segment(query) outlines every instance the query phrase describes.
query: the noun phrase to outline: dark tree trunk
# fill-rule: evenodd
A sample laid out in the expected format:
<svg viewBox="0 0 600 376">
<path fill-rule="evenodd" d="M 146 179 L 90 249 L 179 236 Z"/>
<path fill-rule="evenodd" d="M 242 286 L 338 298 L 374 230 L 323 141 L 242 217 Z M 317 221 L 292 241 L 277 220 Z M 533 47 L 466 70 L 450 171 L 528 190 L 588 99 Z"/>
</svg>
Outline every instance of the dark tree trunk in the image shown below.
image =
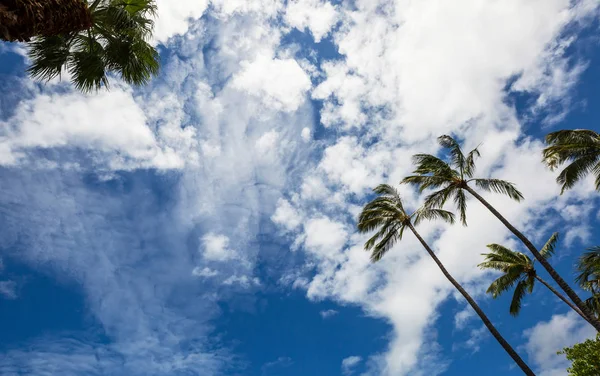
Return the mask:
<svg viewBox="0 0 600 376">
<path fill-rule="evenodd" d="M 575 292 L 550 264 L 546 258 L 542 256 L 535 246 L 518 230 L 511 224 L 492 206 L 481 196 L 469 186 L 464 186 L 466 190 L 477 199 L 513 233 L 529 250 L 545 269 L 558 285 L 567 295 L 585 316 L 587 321 L 598 331 L 600 332 L 600 321 L 594 316 L 589 308 L 579 297 Z"/>
<path fill-rule="evenodd" d="M 0 39 L 8 41 L 27 41 L 36 36 L 51 36 L 75 32 L 90 28 L 92 24 L 91 13 L 85 0 L 0 0 Z"/>
<path fill-rule="evenodd" d="M 450 282 L 461 294 L 475 311 L 489 331 L 526 375 L 531 376 L 535 376 L 535 374 L 498 331 L 486 315 L 472 298 L 456 280 L 452 277 L 432 250 L 416 230 L 413 225 L 409 223 L 408 226 L 426 250 L 445 276 Z"/>
<path fill-rule="evenodd" d="M 576 312 L 585 320 L 589 322 L 587 318 L 574 304 L 561 294 L 548 283 L 544 280 L 538 276 L 536 274 L 535 278 L 552 292 L 560 299 Z"/>
</svg>

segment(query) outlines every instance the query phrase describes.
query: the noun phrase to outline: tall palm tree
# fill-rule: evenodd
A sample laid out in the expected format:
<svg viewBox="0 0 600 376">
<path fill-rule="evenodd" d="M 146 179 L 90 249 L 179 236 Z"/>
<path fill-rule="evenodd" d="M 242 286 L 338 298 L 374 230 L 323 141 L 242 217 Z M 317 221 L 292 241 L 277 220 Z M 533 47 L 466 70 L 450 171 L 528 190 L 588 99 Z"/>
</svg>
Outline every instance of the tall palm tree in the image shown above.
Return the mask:
<svg viewBox="0 0 600 376">
<path fill-rule="evenodd" d="M 535 375 L 523 360 L 501 335 L 478 305 L 460 284 L 449 273 L 430 247 L 415 229 L 418 224 L 424 220 L 440 219 L 450 223 L 454 223 L 454 217 L 452 213 L 441 209 L 424 207 L 409 215 L 405 210 L 400 196 L 396 189 L 386 184 L 381 184 L 373 190 L 378 196 L 364 207 L 359 217 L 358 230 L 362 233 L 377 231 L 365 244 L 365 250 L 371 251 L 371 260 L 375 262 L 381 259 L 386 252 L 395 244 L 402 239 L 403 233 L 407 229 L 413 233 L 449 281 L 462 295 L 476 312 L 490 332 L 526 375 Z"/>
<path fill-rule="evenodd" d="M 591 172 L 595 175 L 595 188 L 600 191 L 600 134 L 592 130 L 580 129 L 573 130 L 562 130 L 548 134 L 545 140 L 548 145 L 543 151 L 543 160 L 552 170 L 565 163 L 569 164 L 562 170 L 556 180 L 561 186 L 561 195 L 566 190 L 570 189 L 581 179 Z"/>
<path fill-rule="evenodd" d="M 91 27 L 53 35 L 44 35 L 34 38 L 29 44 L 29 57 L 32 63 L 28 70 L 32 77 L 46 81 L 58 77 L 65 68 L 70 74 L 72 82 L 80 91 L 90 92 L 108 85 L 108 72 L 116 72 L 125 82 L 135 85 L 145 84 L 150 78 L 158 73 L 159 65 L 159 54 L 148 42 L 153 30 L 153 17 L 156 11 L 156 6 L 153 0 L 95 0 L 88 9 L 91 15 Z"/>
<path fill-rule="evenodd" d="M 466 225 L 466 199 L 465 191 L 477 199 L 520 240 L 539 262 L 594 327 L 600 332 L 600 322 L 588 307 L 568 284 L 556 271 L 528 238 L 517 229 L 477 192 L 473 189 L 472 185 L 485 191 L 504 194 L 517 201 L 523 200 L 523 196 L 512 183 L 498 179 L 486 178 L 473 178 L 475 167 L 475 158 L 480 156 L 478 149 L 474 149 L 465 156 L 456 140 L 446 134 L 437 138 L 440 145 L 448 151 L 450 156 L 449 164 L 436 156 L 425 154 L 418 154 L 413 157 L 416 168 L 413 172 L 418 175 L 406 177 L 402 182 L 417 185 L 421 192 L 428 188 L 439 189 L 426 197 L 425 206 L 430 208 L 441 207 L 452 197 L 459 211 L 462 223 Z"/>
<path fill-rule="evenodd" d="M 578 271 L 576 278 L 576 282 L 585 290 L 589 291 L 592 296 L 585 301 L 588 306 L 594 313 L 596 317 L 600 317 L 600 246 L 591 247 L 590 249 L 579 258 L 576 268 Z"/>
<path fill-rule="evenodd" d="M 490 285 L 486 292 L 496 298 L 514 286 L 514 291 L 509 310 L 512 316 L 517 316 L 521 310 L 522 300 L 526 294 L 533 292 L 536 281 L 538 281 L 546 287 L 560 299 L 587 321 L 585 315 L 571 302 L 547 282 L 538 275 L 534 265 L 535 260 L 531 260 L 528 256 L 520 252 L 514 251 L 498 244 L 491 244 L 487 246 L 491 252 L 483 255 L 485 257 L 485 261 L 477 266 L 483 269 L 492 269 L 504 273 L 494 281 Z M 546 243 L 539 251 L 545 258 L 549 258 L 553 255 L 558 237 L 558 233 L 554 233 Z"/>
<path fill-rule="evenodd" d="M 49 36 L 88 29 L 91 25 L 91 15 L 86 1 L 82 0 L 1 0 L 0 5 L 0 40 L 28 42 L 32 37 L 39 35 Z"/>
</svg>

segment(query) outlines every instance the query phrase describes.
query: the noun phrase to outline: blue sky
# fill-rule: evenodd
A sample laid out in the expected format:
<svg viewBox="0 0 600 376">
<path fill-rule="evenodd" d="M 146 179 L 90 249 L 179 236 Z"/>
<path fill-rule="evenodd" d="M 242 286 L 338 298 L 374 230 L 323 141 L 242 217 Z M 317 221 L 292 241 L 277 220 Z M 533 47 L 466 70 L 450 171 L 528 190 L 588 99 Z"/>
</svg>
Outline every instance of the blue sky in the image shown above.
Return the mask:
<svg viewBox="0 0 600 376">
<path fill-rule="evenodd" d="M 161 51 L 162 71 L 147 87 L 133 88 L 113 79 L 111 88 L 85 97 L 69 85 L 67 76 L 46 84 L 34 83 L 23 73 L 27 65 L 22 45 L 0 45 L 0 177 L 0 375 L 278 375 L 516 375 L 520 373 L 410 235 L 379 263 L 371 265 L 362 247 L 366 237 L 355 232 L 355 217 L 377 183 L 396 183 L 411 171 L 410 156 L 419 152 L 439 152 L 434 138 L 448 132 L 463 140 L 467 149 L 482 143 L 478 174 L 515 181 L 527 199 L 520 205 L 489 194 L 489 200 L 539 245 L 554 231 L 561 232 L 560 250 L 552 262 L 570 280 L 574 260 L 585 247 L 600 244 L 598 196 L 589 180 L 559 198 L 554 174 L 540 164 L 543 134 L 559 128 L 600 128 L 600 63 L 597 1 L 589 0 L 422 1 L 224 0 L 160 1 L 154 41 Z M 488 242 L 520 247 L 499 222 L 475 202 L 470 202 L 467 228 L 428 223 L 419 228 L 454 276 L 470 291 L 501 332 L 540 376 L 564 375 L 567 364 L 555 351 L 593 335 L 593 331 L 547 292 L 539 288 L 527 300 L 519 319 L 508 315 L 508 298 L 493 300 L 484 293 L 493 276 L 476 268 Z M 417 207 L 420 198 L 409 186 L 400 188 L 408 207 Z"/>
</svg>

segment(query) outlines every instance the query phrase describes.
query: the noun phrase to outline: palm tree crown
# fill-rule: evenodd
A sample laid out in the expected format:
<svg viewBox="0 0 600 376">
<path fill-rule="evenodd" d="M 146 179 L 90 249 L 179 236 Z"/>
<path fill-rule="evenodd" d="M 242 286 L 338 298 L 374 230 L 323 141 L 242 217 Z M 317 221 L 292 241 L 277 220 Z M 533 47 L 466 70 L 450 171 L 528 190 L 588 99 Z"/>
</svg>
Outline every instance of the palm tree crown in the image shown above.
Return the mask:
<svg viewBox="0 0 600 376">
<path fill-rule="evenodd" d="M 374 189 L 374 192 L 379 195 L 365 206 L 359 217 L 358 226 L 359 232 L 364 233 L 378 230 L 365 244 L 365 250 L 371 251 L 371 260 L 375 262 L 381 259 L 386 252 L 397 242 L 401 240 L 404 232 L 410 222 L 417 226 L 422 220 L 441 219 L 451 224 L 454 223 L 454 215 L 447 211 L 433 208 L 423 208 L 418 210 L 411 214 L 407 214 L 404 208 L 401 197 L 395 188 L 387 184 L 381 184 Z"/>
<path fill-rule="evenodd" d="M 442 207 L 449 199 L 453 199 L 459 211 L 461 222 L 466 225 L 466 213 L 467 199 L 463 189 L 467 189 L 469 183 L 474 183 L 477 187 L 486 191 L 491 191 L 504 194 L 517 201 L 523 200 L 523 196 L 512 183 L 500 179 L 484 178 L 473 178 L 475 170 L 475 159 L 481 155 L 476 147 L 465 156 L 456 140 L 446 134 L 437 138 L 441 146 L 449 151 L 450 159 L 449 163 L 435 156 L 427 154 L 418 154 L 413 156 L 413 161 L 417 168 L 412 172 L 416 174 L 405 178 L 402 182 L 417 185 L 421 192 L 429 188 L 440 189 L 425 198 L 425 207 Z"/>
<path fill-rule="evenodd" d="M 585 290 L 591 292 L 592 296 L 585 301 L 587 305 L 594 313 L 598 317 L 600 317 L 600 246 L 588 248 L 588 252 L 584 253 L 579 259 L 576 267 L 578 272 L 576 278 L 576 282 Z"/>
<path fill-rule="evenodd" d="M 574 130 L 563 130 L 551 133 L 547 135 L 545 140 L 548 145 L 543 151 L 543 160 L 552 170 L 565 163 L 569 163 L 560 173 L 556 180 L 561 186 L 561 195 L 566 190 L 570 189 L 580 180 L 591 172 L 595 175 L 595 188 L 600 191 L 600 134 L 591 130 L 578 129 Z"/>
<path fill-rule="evenodd" d="M 534 267 L 535 260 L 531 260 L 531 258 L 523 253 L 511 250 L 499 244 L 491 244 L 487 246 L 491 252 L 484 254 L 485 261 L 477 266 L 483 269 L 491 269 L 499 271 L 503 273 L 499 278 L 492 282 L 486 292 L 496 298 L 515 286 L 513 295 L 509 310 L 512 316 L 516 316 L 520 311 L 522 304 L 522 300 L 527 293 L 532 293 L 537 278 L 537 273 Z M 554 233 L 539 252 L 546 258 L 551 257 L 554 251 L 556 242 L 558 238 L 558 234 Z"/>
<path fill-rule="evenodd" d="M 73 84 L 82 92 L 90 92 L 108 84 L 107 72 L 114 71 L 127 83 L 138 85 L 148 82 L 152 76 L 158 73 L 159 63 L 159 53 L 148 42 L 153 30 L 152 18 L 157 10 L 153 0 L 95 0 L 89 7 L 92 19 L 92 26 L 85 30 L 50 36 L 41 36 L 33 39 L 29 46 L 29 56 L 32 62 L 28 70 L 32 77 L 43 80 L 50 80 L 60 75 L 64 68 L 70 73 Z"/>
</svg>

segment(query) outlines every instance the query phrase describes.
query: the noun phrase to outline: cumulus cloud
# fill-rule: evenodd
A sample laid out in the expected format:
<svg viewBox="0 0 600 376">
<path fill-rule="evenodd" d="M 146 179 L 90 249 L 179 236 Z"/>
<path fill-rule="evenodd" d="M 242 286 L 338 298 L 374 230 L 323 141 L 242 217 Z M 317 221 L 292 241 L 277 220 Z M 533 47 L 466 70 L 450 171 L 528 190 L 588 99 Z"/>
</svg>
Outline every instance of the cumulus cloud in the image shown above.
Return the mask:
<svg viewBox="0 0 600 376">
<path fill-rule="evenodd" d="M 328 310 L 320 311 L 320 314 L 323 319 L 331 318 L 339 313 L 338 311 L 331 309 Z"/>
<path fill-rule="evenodd" d="M 559 355 L 556 353 L 564 348 L 584 341 L 589 338 L 593 338 L 596 333 L 593 327 L 582 320 L 575 312 L 568 312 L 570 313 L 553 315 L 549 321 L 540 322 L 533 327 L 525 331 L 525 335 L 527 339 L 525 347 L 530 358 L 537 366 L 539 374 L 543 376 L 551 376 L 564 375 L 565 369 L 569 367 L 569 363 L 563 355 Z"/>
<path fill-rule="evenodd" d="M 342 373 L 345 375 L 351 375 L 354 371 L 355 367 L 363 360 L 360 356 L 351 356 L 342 360 L 342 366 L 341 364 Z"/>
<path fill-rule="evenodd" d="M 114 170 L 138 168 L 152 168 L 167 169 L 183 167 L 187 161 L 192 162 L 196 160 L 194 148 L 195 129 L 191 127 L 179 128 L 173 131 L 168 138 L 159 138 L 146 123 L 146 117 L 130 91 L 116 89 L 110 92 L 103 91 L 94 96 L 85 96 L 77 93 L 40 95 L 31 100 L 21 102 L 12 117 L 2 123 L 3 129 L 0 135 L 0 164 L 11 166 L 27 162 L 29 153 L 42 149 L 69 148 L 81 148 L 97 154 L 99 158 L 105 158 L 107 167 Z"/>
</svg>

